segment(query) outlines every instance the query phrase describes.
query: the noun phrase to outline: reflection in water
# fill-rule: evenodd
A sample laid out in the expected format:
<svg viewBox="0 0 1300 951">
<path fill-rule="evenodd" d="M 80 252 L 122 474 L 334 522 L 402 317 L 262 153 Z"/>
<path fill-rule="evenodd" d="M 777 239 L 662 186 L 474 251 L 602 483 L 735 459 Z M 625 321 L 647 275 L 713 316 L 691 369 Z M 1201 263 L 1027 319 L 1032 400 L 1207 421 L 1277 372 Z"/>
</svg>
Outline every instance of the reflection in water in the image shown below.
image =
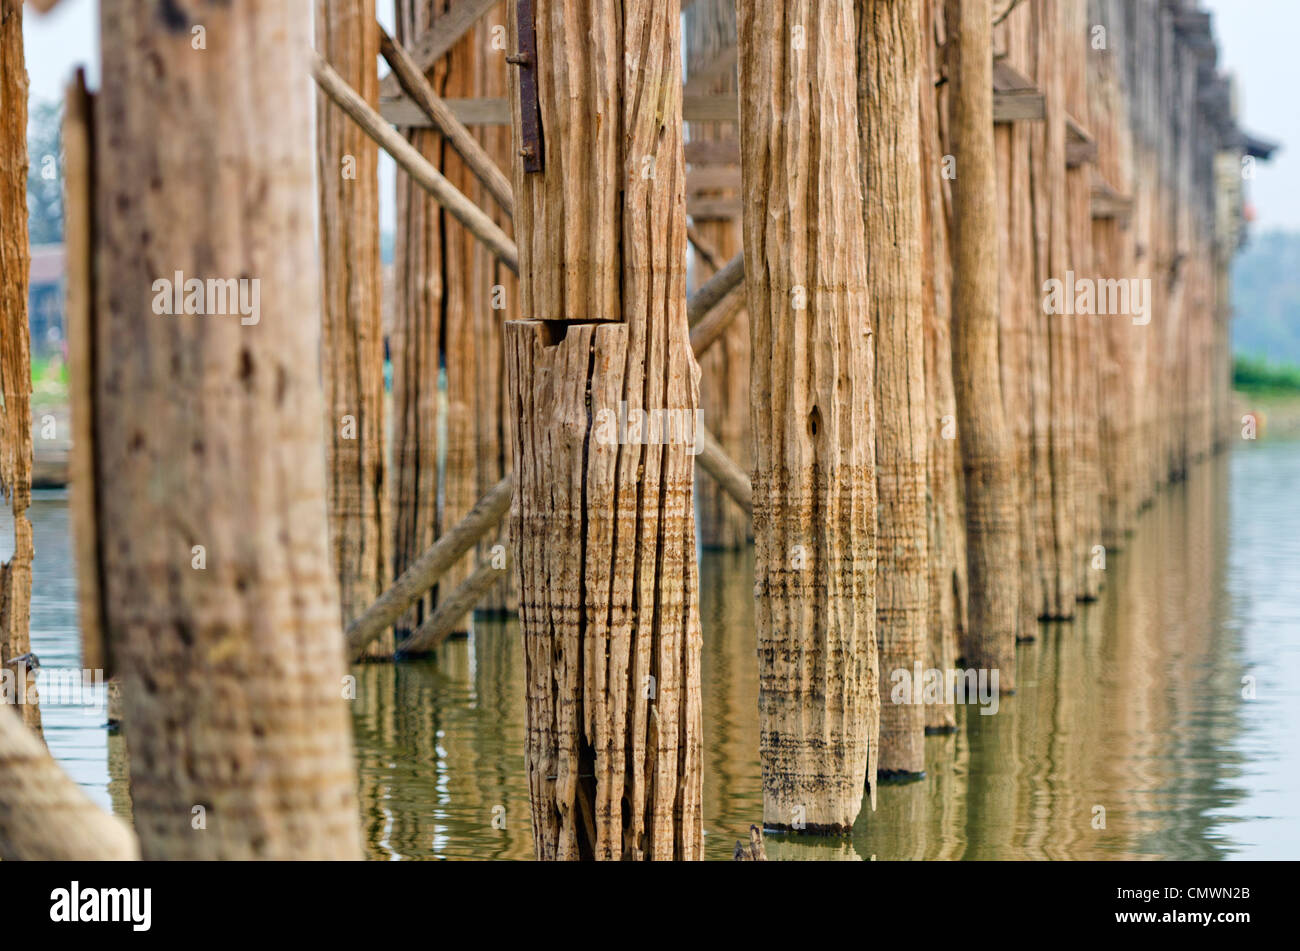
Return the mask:
<svg viewBox="0 0 1300 951">
<path fill-rule="evenodd" d="M 1300 852 L 1300 818 L 1294 790 L 1300 775 L 1300 740 L 1290 728 L 1300 705 L 1300 511 L 1290 494 L 1300 481 L 1300 443 L 1260 443 L 1195 468 L 1188 482 L 1164 491 L 1121 552 L 1108 552 L 1102 600 L 1081 607 L 1075 621 L 1041 626 L 1039 640 L 1019 647 L 1020 687 L 991 717 L 960 707 L 956 733 L 927 737 L 927 775 L 917 783 L 881 786 L 877 812 L 863 811 L 850 838 L 767 837 L 772 859 L 1196 859 L 1235 856 L 1295 858 Z M 357 696 L 353 708 L 365 835 L 372 858 L 532 858 L 524 758 L 523 662 L 517 624 L 479 621 L 470 638 L 449 642 L 433 661 L 356 666 Z M 706 855 L 723 860 L 761 814 L 752 553 L 703 553 L 701 570 Z M 33 641 L 47 665 L 76 665 L 75 613 L 63 498 L 46 496 L 33 507 L 37 549 Z M 119 758 L 96 717 L 57 709 L 46 713 L 47 735 L 55 754 L 102 803 L 127 808 Z M 1243 677 L 1253 677 L 1256 700 L 1243 699 Z"/>
</svg>

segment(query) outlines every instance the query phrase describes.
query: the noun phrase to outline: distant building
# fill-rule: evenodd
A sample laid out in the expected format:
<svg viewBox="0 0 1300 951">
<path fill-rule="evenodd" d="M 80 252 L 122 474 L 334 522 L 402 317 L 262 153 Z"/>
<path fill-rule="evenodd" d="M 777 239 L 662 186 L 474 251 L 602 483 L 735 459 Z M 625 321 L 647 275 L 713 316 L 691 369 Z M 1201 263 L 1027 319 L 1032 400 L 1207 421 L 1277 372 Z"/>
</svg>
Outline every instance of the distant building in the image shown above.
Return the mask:
<svg viewBox="0 0 1300 951">
<path fill-rule="evenodd" d="M 63 352 L 65 337 L 63 314 L 65 266 L 64 245 L 38 245 L 32 247 L 29 296 L 29 323 L 33 356 Z"/>
</svg>

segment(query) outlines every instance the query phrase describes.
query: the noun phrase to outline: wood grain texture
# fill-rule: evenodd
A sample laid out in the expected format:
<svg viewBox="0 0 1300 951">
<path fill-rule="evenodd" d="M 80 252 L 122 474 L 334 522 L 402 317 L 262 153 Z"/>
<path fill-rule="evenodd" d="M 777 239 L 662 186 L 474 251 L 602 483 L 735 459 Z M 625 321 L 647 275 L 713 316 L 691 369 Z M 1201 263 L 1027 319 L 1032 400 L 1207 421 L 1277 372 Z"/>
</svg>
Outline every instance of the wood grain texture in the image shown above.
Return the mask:
<svg viewBox="0 0 1300 951">
<path fill-rule="evenodd" d="M 862 184 L 865 194 L 866 274 L 875 347 L 875 439 L 877 494 L 877 552 L 876 615 L 882 700 L 877 768 L 882 774 L 920 774 L 925 771 L 925 705 L 912 702 L 910 690 L 901 704 L 891 691 L 901 670 L 910 685 L 916 670 L 928 668 L 929 560 L 927 527 L 928 425 L 922 292 L 920 131 L 918 78 L 921 74 L 920 5 L 929 0 L 880 0 L 858 8 L 858 98 L 861 134 Z"/>
<path fill-rule="evenodd" d="M 924 66 L 918 78 L 923 239 L 922 243 L 923 317 L 926 338 L 925 375 L 930 417 L 927 443 L 928 455 L 927 544 L 929 556 L 929 667 L 940 670 L 953 669 L 959 655 L 959 645 L 964 641 L 967 573 L 962 478 L 952 370 L 951 321 L 950 179 L 944 173 L 947 152 L 946 83 L 942 81 L 943 0 L 927 0 L 920 9 Z M 946 702 L 927 706 L 927 728 L 935 732 L 956 729 L 954 705 Z"/>
<path fill-rule="evenodd" d="M 545 171 L 527 175 L 518 156 L 514 165 L 522 317 L 506 327 L 517 488 L 512 520 L 520 577 L 520 616 L 526 656 L 527 758 L 536 854 L 541 859 L 698 859 L 702 852 L 700 642 L 690 446 L 662 429 L 633 433 L 632 413 L 671 411 L 692 422 L 698 403 L 698 368 L 690 351 L 686 315 L 685 168 L 681 134 L 680 8 L 676 0 L 632 0 L 620 7 L 542 0 L 535 5 Z M 630 420 L 626 435 L 599 426 L 623 405 Z M 517 71 L 511 71 L 512 99 L 517 104 Z"/>
<path fill-rule="evenodd" d="M 1036 472 L 1049 461 L 1034 457 L 1034 378 L 1046 374 L 1040 291 L 1036 278 L 1030 140 L 1033 130 L 1027 123 L 996 126 L 1000 268 L 999 349 L 1002 393 L 1007 422 L 1014 444 L 1021 581 L 1017 628 L 1020 640 L 1035 639 L 1043 599 L 1034 500 Z M 1002 61 L 1022 76 L 1032 71 L 1032 11 L 1028 3 L 1013 8 L 994 34 L 995 49 L 1004 54 Z"/>
<path fill-rule="evenodd" d="M 992 114 L 991 10 L 989 0 L 947 0 L 947 18 L 951 91 L 949 110 L 951 143 L 957 171 L 953 184 L 953 373 L 966 493 L 967 554 L 969 570 L 969 627 L 963 652 L 967 668 L 998 670 L 1000 690 L 1009 691 L 1015 688 L 1015 650 L 1019 597 L 1018 534 L 1014 450 L 1003 407 L 998 352 L 998 267 L 996 167 Z"/>
<path fill-rule="evenodd" d="M 475 252 L 473 286 L 479 290 L 479 302 L 473 309 L 476 369 L 475 380 L 476 460 L 477 494 L 481 496 L 511 471 L 513 420 L 510 416 L 504 338 L 504 322 L 520 315 L 517 275 L 481 246 Z M 508 68 L 504 58 L 507 52 L 485 39 L 481 41 L 482 52 L 477 61 L 476 88 L 485 96 L 506 96 L 508 85 Z M 511 209 L 513 197 L 511 128 L 507 126 L 477 129 L 474 133 L 491 159 L 505 171 L 511 186 Z M 518 612 L 518 573 L 513 570 L 505 572 L 499 584 L 492 588 L 478 606 L 478 613 L 501 616 Z M 495 37 L 508 28 L 510 2 L 501 2 L 489 11 L 478 26 L 481 37 Z M 499 533 L 485 536 L 478 545 L 478 561 L 491 560 L 494 546 L 507 543 L 508 518 Z M 504 210 L 492 212 L 498 226 L 513 237 L 514 225 Z M 486 207 L 488 199 L 481 188 L 477 200 Z"/>
<path fill-rule="evenodd" d="M 329 548 L 322 424 L 325 412 L 318 365 L 320 296 L 312 129 L 311 6 L 307 0 L 211 6 L 205 10 L 206 50 L 194 50 L 189 21 L 176 19 L 174 4 L 101 5 L 102 85 L 96 112 L 96 390 L 96 476 L 114 489 L 101 494 L 100 529 L 106 629 L 121 676 L 135 825 L 144 857 L 152 859 L 357 859 L 362 855 L 350 722 L 342 695 L 344 661 L 338 588 Z M 259 280 L 260 306 L 256 324 L 214 312 L 158 315 L 156 282 L 180 271 L 189 279 Z M 204 807 L 205 828 L 196 828 L 194 807 Z"/>
<path fill-rule="evenodd" d="M 444 289 L 441 261 L 444 252 L 439 205 L 399 168 L 397 175 L 397 222 L 395 242 L 395 324 L 389 341 L 393 372 L 393 397 L 391 503 L 393 522 L 392 577 L 399 577 L 442 534 L 439 519 L 438 423 Z M 433 0 L 401 0 L 396 5 L 396 42 L 408 47 L 428 30 L 434 18 Z M 396 622 L 397 641 L 411 634 L 433 609 L 437 592 L 426 590 L 412 608 Z M 441 154 L 440 136 L 431 129 L 408 129 L 404 133 L 413 148 L 428 161 L 436 164 Z"/>
<path fill-rule="evenodd" d="M 843 0 L 820 3 L 746 0 L 737 3 L 746 281 L 751 329 L 751 396 L 755 445 L 753 491 L 760 691 L 759 698 L 765 826 L 829 832 L 846 831 L 858 815 L 867 778 L 875 776 L 879 711 L 875 617 L 875 488 L 872 350 L 860 153 L 855 3 Z"/>
<path fill-rule="evenodd" d="M 1063 35 L 1062 4 L 1038 2 L 1034 3 L 1035 79 L 1046 100 L 1046 119 L 1031 130 L 1031 186 L 1035 233 L 1035 281 L 1039 289 L 1040 351 L 1045 354 L 1045 363 L 1035 371 L 1034 451 L 1035 455 L 1035 505 L 1043 604 L 1039 616 L 1048 619 L 1065 619 L 1074 616 L 1076 591 L 1075 480 L 1075 440 L 1073 328 L 1069 317 L 1044 313 L 1041 292 L 1051 280 L 1065 281 L 1069 265 L 1066 165 L 1065 88 L 1062 53 L 1066 39 Z"/>
<path fill-rule="evenodd" d="M 27 78 L 23 51 L 22 4 L 17 0 L 0 0 L 0 494 L 9 504 L 13 519 L 13 550 L 9 560 L 0 564 L 0 669 L 17 678 L 16 687 L 36 697 L 23 666 L 14 666 L 13 661 L 31 652 L 29 629 L 32 579 L 33 531 L 26 514 L 31 500 L 32 454 L 31 376 L 28 307 L 30 252 L 28 244 L 27 175 Z M 18 704 L 19 714 L 28 727 L 40 731 L 40 712 L 37 703 Z"/>
<path fill-rule="evenodd" d="M 385 448 L 383 344 L 379 231 L 378 151 L 375 143 L 322 92 L 317 94 L 317 147 L 322 275 L 321 362 L 325 399 L 326 455 L 331 541 L 340 589 L 343 625 L 347 624 L 371 603 L 387 584 L 390 567 Z M 323 0 L 316 4 L 316 40 L 318 52 L 371 107 L 378 105 L 378 27 L 374 17 L 374 0 Z M 370 657 L 392 657 L 392 633 L 372 642 Z"/>
</svg>

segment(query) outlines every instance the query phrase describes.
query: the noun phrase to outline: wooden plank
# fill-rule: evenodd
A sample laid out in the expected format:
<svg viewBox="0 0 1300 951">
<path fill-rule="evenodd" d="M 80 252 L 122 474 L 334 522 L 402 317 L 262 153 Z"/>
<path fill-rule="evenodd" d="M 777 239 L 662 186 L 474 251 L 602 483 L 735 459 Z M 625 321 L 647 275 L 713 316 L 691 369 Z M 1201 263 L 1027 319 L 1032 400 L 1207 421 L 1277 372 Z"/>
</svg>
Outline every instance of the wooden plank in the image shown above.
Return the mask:
<svg viewBox="0 0 1300 951">
<path fill-rule="evenodd" d="M 687 176 L 687 196 L 706 191 L 714 191 L 726 189 L 736 190 L 740 188 L 741 180 L 739 167 L 709 166 L 703 166 L 688 170 Z"/>
<path fill-rule="evenodd" d="M 465 126 L 483 126 L 510 125 L 511 105 L 507 98 L 450 98 L 443 100 L 457 120 Z M 684 121 L 737 123 L 739 118 L 737 100 L 733 95 L 695 95 L 682 97 Z M 381 97 L 380 112 L 387 121 L 399 127 L 416 128 L 427 127 L 432 124 L 427 115 L 400 90 L 392 94 Z"/>
<path fill-rule="evenodd" d="M 449 98 L 444 101 L 457 121 L 468 127 L 506 125 L 510 123 L 511 107 L 508 98 Z M 994 121 L 999 123 L 1040 120 L 1045 117 L 1044 97 L 1033 88 L 995 93 L 994 101 Z M 683 121 L 739 123 L 738 103 L 734 96 L 725 95 L 688 95 L 683 97 Z M 410 128 L 428 127 L 432 125 L 427 115 L 399 89 L 391 95 L 381 96 L 380 111 L 385 120 L 396 126 Z M 702 143 L 691 143 L 687 145 L 696 156 L 706 149 L 729 149 L 728 145 L 706 145 Z"/>
<path fill-rule="evenodd" d="M 1032 89 L 1006 92 L 995 92 L 993 99 L 993 119 L 995 123 L 1009 123 L 1021 121 L 1034 121 L 1043 120 L 1046 116 L 1046 107 L 1044 95 Z"/>
<path fill-rule="evenodd" d="M 699 198 L 688 198 L 687 207 L 687 213 L 695 221 L 720 220 L 726 220 L 738 218 L 742 211 L 740 198 L 703 199 Z"/>
<path fill-rule="evenodd" d="M 740 165 L 740 150 L 738 141 L 734 139 L 718 139 L 716 140 L 700 140 L 690 141 L 685 144 L 685 154 L 687 163 L 693 165 Z"/>
</svg>

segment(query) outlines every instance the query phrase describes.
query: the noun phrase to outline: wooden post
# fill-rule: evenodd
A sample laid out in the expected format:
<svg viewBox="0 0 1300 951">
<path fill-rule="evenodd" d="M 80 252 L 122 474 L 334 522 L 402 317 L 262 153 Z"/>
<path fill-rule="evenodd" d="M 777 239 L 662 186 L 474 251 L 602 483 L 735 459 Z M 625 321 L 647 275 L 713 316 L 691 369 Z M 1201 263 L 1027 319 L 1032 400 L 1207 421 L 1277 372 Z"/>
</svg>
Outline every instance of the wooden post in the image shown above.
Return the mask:
<svg viewBox="0 0 1300 951">
<path fill-rule="evenodd" d="M 386 586 L 390 567 L 384 434 L 384 391 L 377 146 L 355 122 L 321 93 L 317 97 L 317 127 L 321 254 L 323 277 L 321 358 L 326 410 L 326 449 L 331 541 L 340 590 L 344 626 L 370 604 Z M 378 27 L 374 17 L 374 0 L 320 0 L 316 6 L 316 42 L 321 56 L 372 106 L 378 108 Z M 368 657 L 392 657 L 392 632 L 371 643 Z"/>
<path fill-rule="evenodd" d="M 1034 350 L 1044 355 L 1034 366 L 1033 401 L 1034 502 L 1037 527 L 1039 569 L 1043 602 L 1039 616 L 1049 619 L 1072 618 L 1075 608 L 1075 563 L 1073 363 L 1068 316 L 1045 314 L 1042 294 L 1049 281 L 1065 281 L 1069 267 L 1064 86 L 1060 5 L 1040 2 L 1036 16 L 1035 79 L 1045 98 L 1046 121 L 1031 128 L 1030 137 L 1035 246 L 1035 281 L 1039 294 Z"/>
<path fill-rule="evenodd" d="M 752 444 L 749 401 L 749 325 L 743 299 L 726 329 L 720 333 L 708 357 L 700 357 L 702 418 L 725 452 L 748 467 Z M 696 93 L 735 93 L 734 49 L 737 42 L 735 0 L 696 0 L 685 11 L 687 77 Z M 703 479 L 697 485 L 701 543 L 705 548 L 730 549 L 743 548 L 752 537 L 752 521 L 713 480 Z M 741 223 L 733 218 L 696 220 L 695 227 L 701 238 L 725 261 L 741 250 Z M 713 123 L 691 123 L 691 141 L 735 139 L 735 124 Z M 709 265 L 702 255 L 695 256 L 692 272 L 697 287 L 722 265 Z M 708 198 L 733 198 L 735 189 L 708 191 Z M 733 66 L 719 70 L 719 62 L 729 59 Z"/>
<path fill-rule="evenodd" d="M 1002 393 L 1007 424 L 1014 445 L 1021 582 L 1017 626 L 1019 640 L 1035 639 L 1042 602 L 1034 502 L 1036 471 L 1048 462 L 1035 458 L 1033 441 L 1035 405 L 1034 380 L 1046 357 L 1043 351 L 1041 294 L 1035 272 L 1032 188 L 1034 176 L 1029 139 L 1041 122 L 996 125 L 1000 265 L 999 350 Z M 1027 75 L 1033 38 L 1033 6 L 1021 4 L 1009 10 L 1007 17 L 995 30 L 995 50 L 1002 55 L 1004 64 Z"/>
<path fill-rule="evenodd" d="M 685 296 L 686 231 L 681 113 L 680 8 L 677 0 L 640 0 L 590 6 L 582 25 L 566 21 L 560 0 L 517 3 L 511 93 L 515 136 L 521 152 L 514 164 L 521 312 L 526 319 L 509 323 L 506 336 L 517 491 L 512 518 L 520 580 L 528 707 L 526 748 L 536 854 L 541 859 L 698 859 L 702 852 L 701 787 L 700 635 L 689 427 L 695 424 L 698 370 L 689 346 Z"/>
<path fill-rule="evenodd" d="M 951 93 L 949 118 L 956 173 L 953 185 L 954 263 L 953 333 L 953 369 L 965 486 L 969 581 L 969 627 L 964 655 L 967 667 L 997 671 L 1001 691 L 1014 690 L 1016 626 L 1019 594 L 1018 536 L 1014 452 L 1004 414 L 998 360 L 998 281 L 996 187 L 992 111 L 991 3 L 987 0 L 947 0 L 947 16 Z"/>
<path fill-rule="evenodd" d="M 397 178 L 397 230 L 395 243 L 395 325 L 389 340 L 393 371 L 393 397 L 391 500 L 393 522 L 392 575 L 399 577 L 442 533 L 438 512 L 439 481 L 438 448 L 439 385 L 445 289 L 442 282 L 443 243 L 440 207 L 399 167 Z M 434 0 L 399 0 L 396 5 L 396 42 L 405 47 L 427 32 L 434 18 Z M 426 593 L 395 625 L 398 641 L 412 633 L 433 609 L 437 590 Z M 441 137 L 435 130 L 410 128 L 405 134 L 414 149 L 436 166 L 439 162 Z"/>
<path fill-rule="evenodd" d="M 148 859 L 361 858 L 350 723 L 343 698 L 344 661 L 339 599 L 328 539 L 323 441 L 325 411 L 317 361 L 321 286 L 314 229 L 317 197 L 313 183 L 311 6 L 308 0 L 204 6 L 201 22 L 166 4 L 101 6 L 102 85 L 94 129 L 94 340 L 95 353 L 93 471 L 100 484 L 97 563 L 81 564 L 81 577 L 102 577 L 104 625 L 122 685 L 135 826 Z"/>
<path fill-rule="evenodd" d="M 752 355 L 751 396 L 755 447 L 754 504 L 760 731 L 765 826 L 812 832 L 846 832 L 860 811 L 864 784 L 875 776 L 879 709 L 875 628 L 875 499 L 872 355 L 859 137 L 856 5 L 849 0 L 793 5 L 780 0 L 740 0 L 738 14 L 744 238 Z"/>
<path fill-rule="evenodd" d="M 24 697 L 17 706 L 24 724 L 39 732 L 41 720 L 34 687 L 26 658 L 31 650 L 29 631 L 33 549 L 32 528 L 26 514 L 31 498 L 32 446 L 31 377 L 28 311 L 28 287 L 30 263 L 27 198 L 27 76 L 24 62 L 22 0 L 0 0 L 0 384 L 0 493 L 10 504 L 14 528 L 14 551 L 9 561 L 0 564 L 0 678 L 0 704 L 6 703 L 7 686 Z"/>
<path fill-rule="evenodd" d="M 954 668 L 964 636 L 967 603 L 965 528 L 953 382 L 951 334 L 950 173 L 946 143 L 946 83 L 941 83 L 939 62 L 943 0 L 927 0 L 922 4 L 920 29 L 925 61 L 918 77 L 920 105 L 920 185 L 922 192 L 923 318 L 926 338 L 925 373 L 930 418 L 927 443 L 928 465 L 927 549 L 929 556 L 929 667 L 944 671 Z M 952 703 L 927 704 L 927 730 L 942 733 L 956 728 L 955 711 Z"/>
<path fill-rule="evenodd" d="M 858 49 L 858 99 L 861 131 L 862 185 L 868 199 L 865 204 L 867 283 L 875 345 L 877 528 L 878 563 L 876 605 L 880 687 L 888 695 L 881 704 L 878 767 L 879 775 L 917 775 L 925 772 L 925 704 L 914 701 L 922 686 L 912 683 L 916 671 L 927 669 L 929 597 L 927 518 L 927 404 L 922 296 L 920 128 L 918 78 L 921 74 L 920 5 L 930 0 L 881 0 L 859 6 Z"/>
<path fill-rule="evenodd" d="M 485 248 L 478 248 L 473 259 L 473 287 L 478 290 L 477 304 L 472 311 L 476 363 L 474 400 L 477 497 L 511 472 L 511 433 L 514 422 L 510 415 L 504 339 L 505 321 L 519 315 L 518 279 L 514 273 Z M 475 89 L 484 97 L 506 97 L 508 89 L 508 67 L 504 60 L 509 51 L 487 37 L 501 37 L 507 28 L 510 4 L 503 1 L 488 11 L 479 28 L 481 54 L 476 65 Z M 501 616 L 518 610 L 517 571 L 501 572 L 501 581 L 492 588 L 475 613 Z M 512 164 L 511 129 L 506 125 L 475 130 L 484 150 L 508 175 Z M 500 532 L 487 535 L 479 542 L 476 557 L 479 561 L 492 561 L 496 545 L 508 542 L 505 525 Z M 513 223 L 504 210 L 492 212 L 499 226 L 513 236 Z M 487 188 L 479 187 L 478 200 L 487 207 Z"/>
</svg>

